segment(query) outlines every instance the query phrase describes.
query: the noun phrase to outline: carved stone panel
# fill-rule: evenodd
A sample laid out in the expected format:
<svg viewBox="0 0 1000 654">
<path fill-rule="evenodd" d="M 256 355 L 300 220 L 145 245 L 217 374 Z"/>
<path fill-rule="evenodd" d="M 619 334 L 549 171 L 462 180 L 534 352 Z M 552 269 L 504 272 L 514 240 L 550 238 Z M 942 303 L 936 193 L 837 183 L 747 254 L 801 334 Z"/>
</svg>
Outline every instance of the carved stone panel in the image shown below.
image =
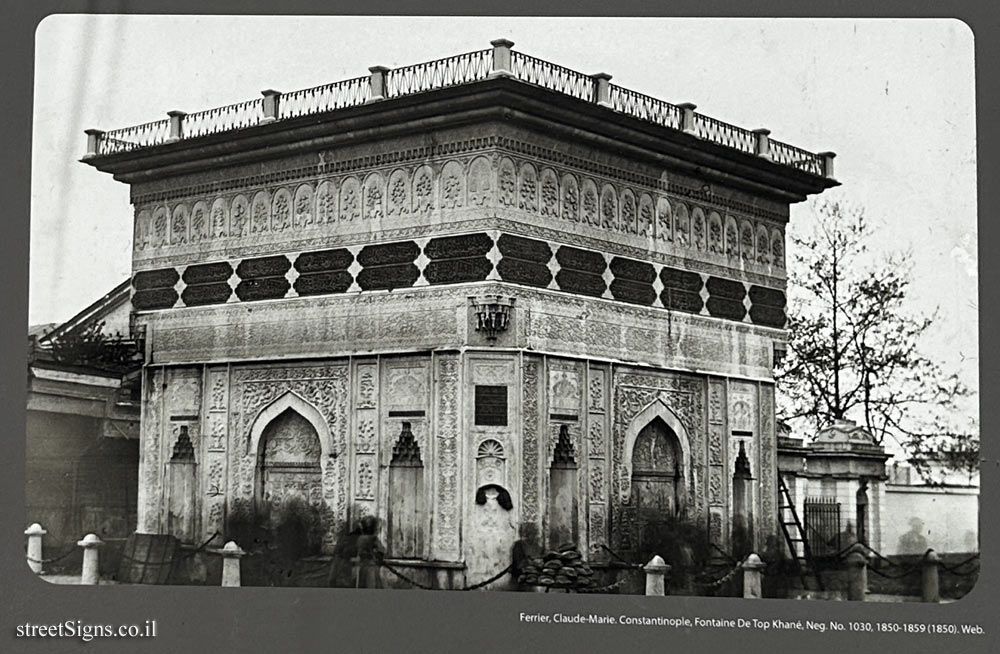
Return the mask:
<svg viewBox="0 0 1000 654">
<path fill-rule="evenodd" d="M 539 363 L 533 359 L 526 359 L 522 367 L 522 389 L 523 397 L 522 404 L 523 426 L 523 470 L 522 483 L 523 521 L 537 523 L 540 519 L 539 500 L 539 436 L 540 422 L 539 399 Z"/>
<path fill-rule="evenodd" d="M 164 370 L 157 368 L 147 373 L 143 414 L 141 425 L 141 442 L 138 497 L 138 530 L 144 533 L 159 533 L 162 498 L 161 455 L 162 413 Z"/>
<path fill-rule="evenodd" d="M 386 364 L 386 376 L 385 401 L 389 411 L 405 411 L 424 410 L 427 405 L 428 387 L 428 364 L 422 363 L 416 365 Z"/>
<path fill-rule="evenodd" d="M 581 391 L 580 372 L 574 367 L 568 367 L 554 363 L 549 370 L 549 405 L 551 413 L 562 411 L 579 414 L 581 398 Z"/>
<path fill-rule="evenodd" d="M 679 420 L 687 434 L 691 458 L 684 463 L 689 469 L 686 503 L 688 515 L 699 520 L 707 518 L 708 492 L 704 461 L 706 456 L 705 437 L 706 413 L 705 400 L 705 380 L 675 373 L 648 374 L 632 373 L 618 373 L 614 379 L 615 411 L 612 456 L 612 473 L 611 488 L 619 493 L 617 499 L 611 504 L 613 539 L 624 552 L 634 544 L 634 535 L 629 531 L 634 528 L 635 515 L 630 509 L 631 480 L 625 460 L 625 437 L 633 418 L 654 401 L 661 400 Z"/>
<path fill-rule="evenodd" d="M 459 556 L 459 470 L 459 384 L 460 374 L 458 357 L 451 355 L 444 355 L 437 358 L 437 461 L 437 478 L 436 519 L 434 539 L 436 555 L 441 560 L 457 560 Z"/>
<path fill-rule="evenodd" d="M 314 490 L 309 491 L 311 503 L 321 498 L 320 508 L 324 523 L 323 547 L 328 552 L 333 545 L 340 527 L 347 518 L 347 467 L 346 462 L 348 378 L 348 366 L 344 363 L 331 365 L 238 368 L 233 370 L 231 391 L 232 396 L 229 475 L 230 479 L 229 497 L 233 506 L 252 507 L 259 454 L 250 447 L 251 430 L 260 413 L 277 399 L 290 393 L 318 411 L 328 428 L 330 441 L 325 448 L 329 455 L 319 458 L 319 479 Z"/>
</svg>

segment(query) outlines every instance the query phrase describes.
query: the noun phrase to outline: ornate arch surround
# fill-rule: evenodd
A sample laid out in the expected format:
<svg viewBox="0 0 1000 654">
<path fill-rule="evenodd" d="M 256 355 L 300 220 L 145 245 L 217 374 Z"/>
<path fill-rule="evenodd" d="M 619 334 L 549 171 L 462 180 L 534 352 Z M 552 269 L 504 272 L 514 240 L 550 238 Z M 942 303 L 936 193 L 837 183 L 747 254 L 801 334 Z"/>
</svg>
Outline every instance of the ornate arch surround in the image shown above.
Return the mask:
<svg viewBox="0 0 1000 654">
<path fill-rule="evenodd" d="M 297 394 L 292 391 L 288 391 L 260 410 L 251 427 L 247 448 L 247 454 L 256 454 L 259 450 L 260 440 L 264 431 L 273 420 L 288 409 L 292 409 L 308 421 L 316 431 L 319 438 L 322 460 L 329 456 L 333 453 L 332 444 L 332 436 L 329 426 L 322 414 L 317 408 Z"/>
<path fill-rule="evenodd" d="M 640 432 L 657 417 L 664 421 L 676 435 L 681 449 L 681 457 L 683 466 L 685 483 L 688 488 L 692 488 L 691 451 L 687 431 L 678 417 L 664 402 L 661 398 L 656 398 L 633 417 L 625 433 L 623 462 L 625 469 L 625 477 L 621 492 L 621 499 L 626 501 L 631 494 L 632 460 L 634 446 Z"/>
</svg>

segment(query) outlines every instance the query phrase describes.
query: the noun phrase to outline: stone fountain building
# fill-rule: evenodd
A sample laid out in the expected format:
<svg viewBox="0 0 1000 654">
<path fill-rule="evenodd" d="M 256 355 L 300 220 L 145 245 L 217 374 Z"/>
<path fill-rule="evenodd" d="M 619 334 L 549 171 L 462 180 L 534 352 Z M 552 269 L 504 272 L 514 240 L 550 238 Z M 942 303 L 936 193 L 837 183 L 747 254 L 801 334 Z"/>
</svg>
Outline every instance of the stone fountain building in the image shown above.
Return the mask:
<svg viewBox="0 0 1000 654">
<path fill-rule="evenodd" d="M 145 340 L 138 529 L 199 543 L 239 511 L 264 515 L 296 496 L 321 515 L 324 551 L 332 552 L 344 526 L 374 514 L 390 558 L 444 585 L 476 582 L 507 566 L 513 541 L 525 533 L 553 546 L 571 540 L 592 561 L 608 560 L 606 546 L 626 557 L 639 554 L 657 526 L 677 515 L 702 526 L 718 546 L 729 549 L 733 521 L 732 478 L 740 442 L 750 466 L 754 539 L 758 546 L 777 531 L 773 358 L 785 338 L 785 232 L 790 205 L 834 185 L 831 153 L 812 154 L 770 139 L 767 130 L 747 131 L 610 83 L 608 74 L 584 75 L 516 52 L 502 39 L 489 49 L 396 70 L 374 67 L 368 76 L 294 93 L 265 92 L 258 100 L 110 132 L 90 131 L 85 162 L 130 185 L 135 225 L 132 294 L 134 321 Z"/>
</svg>

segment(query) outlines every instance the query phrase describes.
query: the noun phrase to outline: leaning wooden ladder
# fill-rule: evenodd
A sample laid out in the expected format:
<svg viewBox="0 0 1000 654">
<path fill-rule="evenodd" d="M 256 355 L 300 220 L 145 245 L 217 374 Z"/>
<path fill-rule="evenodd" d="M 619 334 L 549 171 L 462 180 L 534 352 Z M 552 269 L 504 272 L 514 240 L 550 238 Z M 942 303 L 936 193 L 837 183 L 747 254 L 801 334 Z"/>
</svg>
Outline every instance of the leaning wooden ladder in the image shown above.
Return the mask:
<svg viewBox="0 0 1000 654">
<path fill-rule="evenodd" d="M 779 519 L 790 552 L 796 563 L 801 581 L 804 589 L 808 589 L 806 576 L 811 575 L 815 579 L 818 591 L 824 590 L 822 580 L 810 551 L 807 535 L 799 519 L 793 502 L 782 476 L 778 475 L 780 497 L 779 502 Z M 801 543 L 801 552 L 797 545 Z"/>
</svg>

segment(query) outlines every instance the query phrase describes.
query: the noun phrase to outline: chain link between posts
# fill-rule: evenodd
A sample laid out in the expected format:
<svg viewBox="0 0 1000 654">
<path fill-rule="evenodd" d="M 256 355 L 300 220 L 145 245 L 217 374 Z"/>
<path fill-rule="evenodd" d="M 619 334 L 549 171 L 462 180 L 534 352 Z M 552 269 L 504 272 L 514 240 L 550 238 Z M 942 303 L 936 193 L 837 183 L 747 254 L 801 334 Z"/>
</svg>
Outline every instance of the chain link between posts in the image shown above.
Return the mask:
<svg viewBox="0 0 1000 654">
<path fill-rule="evenodd" d="M 397 577 L 415 587 L 426 590 L 442 590 L 441 588 L 437 588 L 420 583 L 401 572 L 388 563 L 383 559 L 378 559 L 377 564 L 385 568 Z M 504 569 L 487 579 L 472 585 L 463 587 L 455 590 L 464 591 L 470 591 L 479 589 L 497 581 L 510 572 L 514 568 L 512 563 Z"/>
</svg>

